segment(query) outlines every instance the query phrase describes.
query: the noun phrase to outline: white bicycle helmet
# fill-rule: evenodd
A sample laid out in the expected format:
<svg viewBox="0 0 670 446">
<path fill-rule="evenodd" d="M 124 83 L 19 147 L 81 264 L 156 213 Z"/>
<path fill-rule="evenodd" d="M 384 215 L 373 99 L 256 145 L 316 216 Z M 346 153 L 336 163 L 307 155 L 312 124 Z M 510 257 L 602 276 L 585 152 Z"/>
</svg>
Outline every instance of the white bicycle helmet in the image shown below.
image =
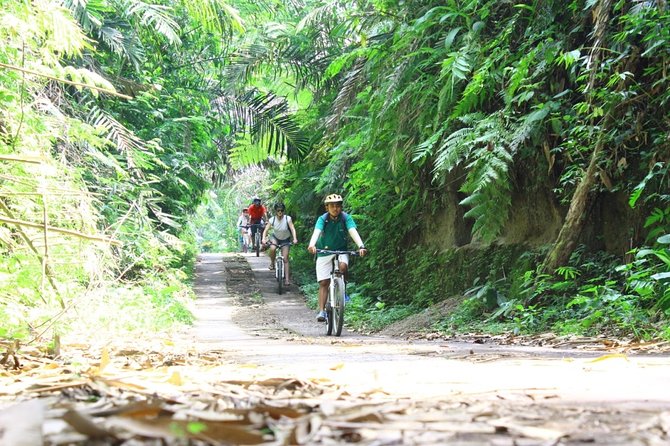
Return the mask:
<svg viewBox="0 0 670 446">
<path fill-rule="evenodd" d="M 342 203 L 343 199 L 341 195 L 335 194 L 329 194 L 331 195 L 327 195 L 324 201 L 324 204 L 333 203 Z"/>
</svg>

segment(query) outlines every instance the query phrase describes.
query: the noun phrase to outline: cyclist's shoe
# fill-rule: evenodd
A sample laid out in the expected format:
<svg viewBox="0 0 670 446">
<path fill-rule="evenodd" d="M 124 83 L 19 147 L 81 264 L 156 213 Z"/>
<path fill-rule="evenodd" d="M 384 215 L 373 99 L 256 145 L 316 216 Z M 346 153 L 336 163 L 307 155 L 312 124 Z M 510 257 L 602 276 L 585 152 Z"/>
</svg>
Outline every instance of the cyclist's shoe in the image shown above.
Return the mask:
<svg viewBox="0 0 670 446">
<path fill-rule="evenodd" d="M 325 322 L 327 317 L 326 312 L 322 310 L 317 315 L 317 322 Z"/>
</svg>

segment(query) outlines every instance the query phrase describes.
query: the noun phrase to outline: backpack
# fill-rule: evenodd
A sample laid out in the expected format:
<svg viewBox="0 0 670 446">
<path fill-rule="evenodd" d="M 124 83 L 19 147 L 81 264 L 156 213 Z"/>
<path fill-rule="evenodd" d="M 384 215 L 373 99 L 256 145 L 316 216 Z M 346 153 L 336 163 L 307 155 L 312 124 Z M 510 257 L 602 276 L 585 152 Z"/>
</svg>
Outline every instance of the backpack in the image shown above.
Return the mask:
<svg viewBox="0 0 670 446">
<path fill-rule="evenodd" d="M 274 227 L 274 225 L 276 221 L 276 216 L 274 216 L 270 218 L 268 223 Z M 289 216 L 285 215 L 285 217 L 287 222 L 287 226 L 288 228 L 288 223 L 293 221 L 292 220 Z"/>
<path fill-rule="evenodd" d="M 348 215 L 344 212 L 343 212 L 339 215 L 341 216 L 340 221 L 343 227 L 345 235 L 347 233 L 346 224 L 346 219 Z M 325 224 L 324 225 L 324 231 L 325 231 L 327 224 L 331 221 L 329 217 L 330 214 L 327 212 L 322 215 L 322 217 L 324 220 Z"/>
</svg>

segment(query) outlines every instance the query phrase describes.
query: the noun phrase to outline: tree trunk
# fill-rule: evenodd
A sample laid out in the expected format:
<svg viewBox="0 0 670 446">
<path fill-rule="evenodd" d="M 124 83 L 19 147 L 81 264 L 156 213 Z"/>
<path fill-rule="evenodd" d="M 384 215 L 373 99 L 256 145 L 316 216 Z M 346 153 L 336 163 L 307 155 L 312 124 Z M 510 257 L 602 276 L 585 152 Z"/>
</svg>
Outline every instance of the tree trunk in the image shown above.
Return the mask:
<svg viewBox="0 0 670 446">
<path fill-rule="evenodd" d="M 585 173 L 577 187 L 571 201 L 567 216 L 552 249 L 543 262 L 542 270 L 548 273 L 553 273 L 556 268 L 566 264 L 578 241 L 583 228 L 586 215 L 586 210 L 592 198 L 591 192 L 596 181 L 596 173 L 606 139 L 606 131 L 609 126 L 611 117 L 608 112 L 604 117 L 599 137 L 593 150 L 589 164 Z M 594 28 L 592 34 L 593 45 L 587 63 L 587 67 L 590 71 L 589 79 L 585 93 L 591 95 L 595 86 L 602 48 L 608 23 L 610 19 L 610 13 L 612 0 L 600 0 L 599 4 L 594 9 Z"/>
<path fill-rule="evenodd" d="M 593 197 L 591 192 L 596 181 L 597 166 L 604 146 L 604 138 L 602 135 L 597 142 L 592 154 L 589 164 L 585 173 L 577 187 L 571 201 L 566 218 L 552 249 L 545 259 L 542 268 L 543 271 L 551 273 L 558 267 L 566 264 L 577 243 L 583 228 L 586 215 L 586 210 Z"/>
</svg>

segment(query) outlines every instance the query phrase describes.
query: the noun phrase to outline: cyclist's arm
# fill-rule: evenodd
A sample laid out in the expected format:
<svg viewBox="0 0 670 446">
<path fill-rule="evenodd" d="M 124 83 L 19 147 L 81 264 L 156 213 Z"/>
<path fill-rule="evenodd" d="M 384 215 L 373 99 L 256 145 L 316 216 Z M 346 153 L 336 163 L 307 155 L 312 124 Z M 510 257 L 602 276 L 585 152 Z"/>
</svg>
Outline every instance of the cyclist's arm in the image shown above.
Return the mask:
<svg viewBox="0 0 670 446">
<path fill-rule="evenodd" d="M 292 243 L 295 244 L 297 244 L 298 243 L 297 238 L 295 227 L 294 227 L 292 219 L 289 217 L 287 215 L 287 218 L 289 218 L 288 223 L 289 228 L 291 232 L 293 239 Z"/>
<path fill-rule="evenodd" d="M 317 253 L 316 252 L 316 243 L 322 231 L 319 229 L 315 228 L 309 243 L 308 247 L 308 251 L 313 254 Z"/>
<path fill-rule="evenodd" d="M 262 241 L 264 244 L 267 243 L 267 235 L 269 231 L 271 225 L 267 224 L 266 223 L 262 236 Z"/>
<path fill-rule="evenodd" d="M 348 230 L 349 234 L 357 246 L 359 250 L 359 255 L 364 256 L 366 252 L 366 250 L 364 244 L 356 228 L 354 227 Z"/>
</svg>

